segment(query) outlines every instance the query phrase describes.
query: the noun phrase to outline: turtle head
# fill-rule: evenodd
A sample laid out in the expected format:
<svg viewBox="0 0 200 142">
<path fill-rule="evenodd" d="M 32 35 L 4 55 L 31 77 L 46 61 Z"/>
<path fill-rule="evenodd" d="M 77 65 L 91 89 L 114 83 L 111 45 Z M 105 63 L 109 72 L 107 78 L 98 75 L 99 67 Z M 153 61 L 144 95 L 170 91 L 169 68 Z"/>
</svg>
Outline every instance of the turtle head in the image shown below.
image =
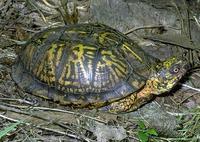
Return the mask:
<svg viewBox="0 0 200 142">
<path fill-rule="evenodd" d="M 184 75 L 189 68 L 189 65 L 187 61 L 182 59 L 177 59 L 179 58 L 172 57 L 162 62 L 157 65 L 156 66 L 153 70 L 153 72 L 149 79 L 148 78 L 147 85 L 152 87 L 152 94 L 154 94 L 158 95 L 165 92 L 170 91 L 178 82 Z"/>
</svg>

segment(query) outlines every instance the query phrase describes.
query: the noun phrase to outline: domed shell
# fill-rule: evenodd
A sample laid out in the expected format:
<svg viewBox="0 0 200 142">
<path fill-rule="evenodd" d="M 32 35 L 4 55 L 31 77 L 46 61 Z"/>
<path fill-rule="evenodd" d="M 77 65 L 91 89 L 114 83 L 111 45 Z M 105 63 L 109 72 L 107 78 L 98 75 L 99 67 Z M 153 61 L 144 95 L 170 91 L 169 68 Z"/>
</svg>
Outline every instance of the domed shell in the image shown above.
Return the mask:
<svg viewBox="0 0 200 142">
<path fill-rule="evenodd" d="M 146 78 L 141 75 L 141 70 L 149 70 L 148 65 L 155 62 L 154 58 L 148 55 L 133 41 L 118 31 L 111 28 L 105 25 L 99 24 L 78 24 L 76 25 L 71 25 L 48 29 L 41 32 L 32 37 L 23 48 L 23 50 L 19 56 L 17 61 L 12 68 L 12 77 L 17 84 L 26 91 L 30 93 L 47 99 L 51 99 L 55 101 L 59 101 L 62 104 L 70 104 L 76 107 L 100 107 L 125 97 L 131 93 L 136 91 L 145 85 Z"/>
</svg>

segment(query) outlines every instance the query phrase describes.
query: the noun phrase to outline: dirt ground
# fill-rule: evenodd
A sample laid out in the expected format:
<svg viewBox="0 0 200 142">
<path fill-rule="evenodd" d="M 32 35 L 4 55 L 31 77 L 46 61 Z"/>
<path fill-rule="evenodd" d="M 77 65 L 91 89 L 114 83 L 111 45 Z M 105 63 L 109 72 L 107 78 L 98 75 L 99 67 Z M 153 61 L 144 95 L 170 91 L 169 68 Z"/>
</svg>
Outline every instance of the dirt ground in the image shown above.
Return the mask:
<svg viewBox="0 0 200 142">
<path fill-rule="evenodd" d="M 161 142 L 176 142 L 180 141 L 189 142 L 200 142 L 200 54 L 198 50 L 200 50 L 200 0 L 189 1 L 181 0 L 173 0 L 169 2 L 164 0 L 78 0 L 74 1 L 60 0 L 1 0 L 0 3 L 0 98 L 0 141 L 7 141 L 11 142 L 24 141 L 34 141 L 55 142 L 59 141 L 74 142 L 86 142 L 105 142 L 110 141 L 135 142 L 139 141 L 144 142 L 150 141 Z M 168 93 L 158 96 L 153 100 L 132 113 L 114 115 L 96 110 L 78 109 L 73 109 L 68 106 L 62 106 L 54 102 L 34 96 L 25 92 L 15 84 L 11 76 L 12 66 L 16 60 L 21 48 L 20 44 L 27 40 L 36 33 L 46 28 L 68 24 L 97 22 L 105 24 L 119 30 L 134 40 L 149 54 L 162 60 L 168 57 L 185 53 L 193 68 L 173 90 Z"/>
</svg>

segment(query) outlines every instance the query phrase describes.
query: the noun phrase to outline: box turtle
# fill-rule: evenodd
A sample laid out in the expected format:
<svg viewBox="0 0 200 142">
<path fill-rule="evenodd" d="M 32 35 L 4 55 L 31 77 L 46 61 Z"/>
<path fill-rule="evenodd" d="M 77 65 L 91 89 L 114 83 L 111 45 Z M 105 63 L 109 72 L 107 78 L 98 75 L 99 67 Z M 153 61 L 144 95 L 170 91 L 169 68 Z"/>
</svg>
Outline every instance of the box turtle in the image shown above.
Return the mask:
<svg viewBox="0 0 200 142">
<path fill-rule="evenodd" d="M 120 32 L 112 28 L 102 24 L 92 24 L 83 24 L 67 25 L 54 28 L 50 28 L 38 33 L 30 39 L 23 48 L 18 57 L 17 61 L 12 68 L 12 77 L 19 87 L 30 93 L 44 98 L 53 100 L 61 104 L 81 108 L 96 108 L 116 113 L 117 112 L 129 112 L 136 109 L 150 100 L 151 100 L 154 95 L 158 95 L 170 90 L 181 78 L 186 73 L 188 64 L 185 60 L 172 57 L 164 61 L 160 62 L 155 58 L 147 54 L 138 46 L 136 42 Z"/>
</svg>

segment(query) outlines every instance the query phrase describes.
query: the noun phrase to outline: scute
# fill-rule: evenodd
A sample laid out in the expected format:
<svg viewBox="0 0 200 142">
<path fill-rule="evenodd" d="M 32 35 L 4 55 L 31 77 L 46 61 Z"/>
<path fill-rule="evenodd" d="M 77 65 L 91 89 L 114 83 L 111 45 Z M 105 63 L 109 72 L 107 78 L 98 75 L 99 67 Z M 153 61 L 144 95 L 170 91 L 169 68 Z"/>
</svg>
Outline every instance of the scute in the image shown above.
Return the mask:
<svg viewBox="0 0 200 142">
<path fill-rule="evenodd" d="M 62 104 L 73 104 L 81 107 L 85 106 L 96 107 L 106 105 L 104 104 L 118 100 L 141 88 L 145 84 L 146 78 L 140 75 L 139 69 L 131 64 L 134 63 L 145 65 L 148 70 L 147 62 L 155 62 L 130 39 L 119 32 L 107 26 L 99 24 L 79 24 L 77 25 L 72 25 L 49 29 L 37 34 L 31 38 L 24 48 L 24 51 L 20 54 L 17 62 L 12 69 L 12 76 L 15 82 L 22 88 L 28 92 L 48 99 L 53 99 L 54 101 L 58 101 Z"/>
</svg>

